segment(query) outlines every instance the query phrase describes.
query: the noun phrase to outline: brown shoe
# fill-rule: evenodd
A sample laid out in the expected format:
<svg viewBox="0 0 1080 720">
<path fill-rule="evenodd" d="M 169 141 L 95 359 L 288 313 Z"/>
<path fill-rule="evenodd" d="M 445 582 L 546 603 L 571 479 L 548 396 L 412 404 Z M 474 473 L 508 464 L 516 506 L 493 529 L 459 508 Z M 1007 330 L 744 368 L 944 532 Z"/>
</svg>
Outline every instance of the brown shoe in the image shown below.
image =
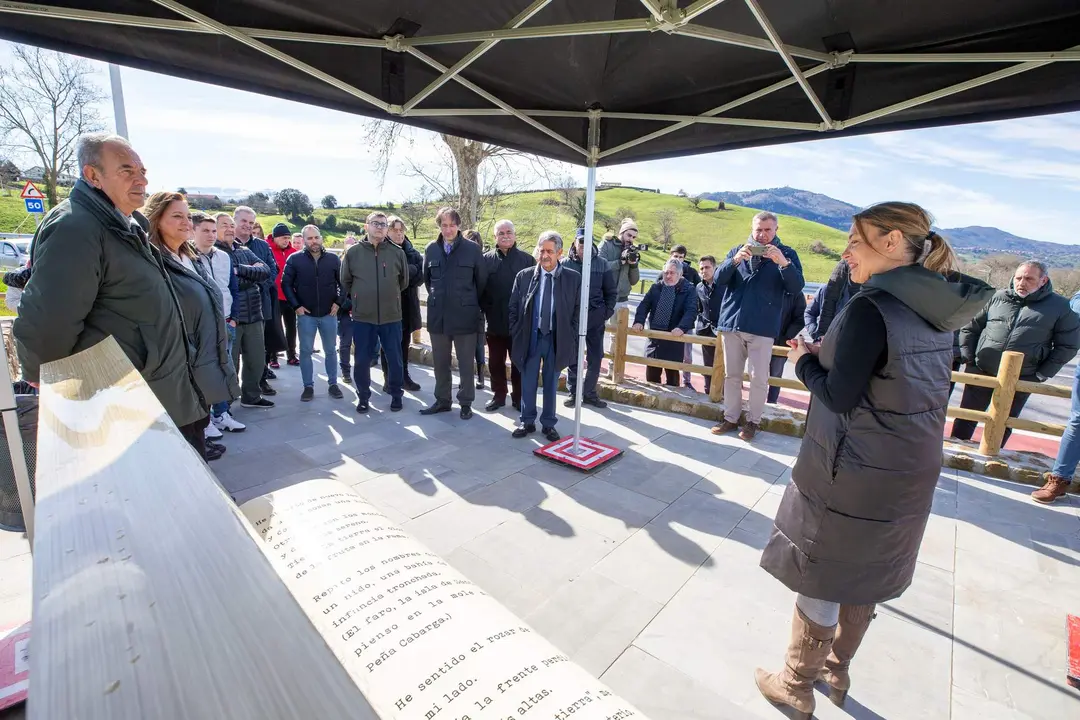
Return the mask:
<svg viewBox="0 0 1080 720">
<path fill-rule="evenodd" d="M 743 426 L 738 436 L 743 440 L 748 442 L 754 439 L 759 429 L 759 425 L 757 423 L 747 422 Z"/>
<path fill-rule="evenodd" d="M 835 704 L 842 707 L 851 684 L 849 670 L 851 661 L 860 646 L 871 621 L 876 617 L 874 604 L 867 605 L 841 605 L 838 624 L 831 651 L 825 663 L 820 679 L 830 686 L 830 700 Z"/>
<path fill-rule="evenodd" d="M 728 421 L 726 419 L 711 428 L 710 432 L 715 435 L 721 435 L 726 434 L 739 428 L 738 424 Z"/>
<path fill-rule="evenodd" d="M 813 684 L 823 669 L 833 643 L 836 626 L 826 628 L 813 623 L 796 606 L 791 629 L 791 637 L 785 660 L 785 666 L 779 673 L 769 673 L 759 668 L 755 672 L 755 682 L 759 690 L 766 699 L 777 705 L 786 705 L 797 711 L 789 716 L 797 720 L 811 720 L 815 707 Z"/>
<path fill-rule="evenodd" d="M 1031 493 L 1031 498 L 1035 501 L 1044 504 L 1051 504 L 1059 498 L 1064 497 L 1067 493 L 1070 482 L 1070 480 L 1053 474 L 1048 474 L 1046 483 L 1038 490 Z"/>
</svg>

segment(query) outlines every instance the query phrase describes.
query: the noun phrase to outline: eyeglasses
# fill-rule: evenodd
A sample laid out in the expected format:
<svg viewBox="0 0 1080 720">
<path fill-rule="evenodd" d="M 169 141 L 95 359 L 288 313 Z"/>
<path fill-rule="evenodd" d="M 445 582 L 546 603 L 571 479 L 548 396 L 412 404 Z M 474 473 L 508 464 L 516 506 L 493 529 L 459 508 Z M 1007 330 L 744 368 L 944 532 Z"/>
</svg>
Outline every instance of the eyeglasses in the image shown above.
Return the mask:
<svg viewBox="0 0 1080 720">
<path fill-rule="evenodd" d="M 389 226 L 386 222 L 378 221 L 370 221 L 368 224 L 372 227 L 377 229 L 386 228 Z"/>
</svg>

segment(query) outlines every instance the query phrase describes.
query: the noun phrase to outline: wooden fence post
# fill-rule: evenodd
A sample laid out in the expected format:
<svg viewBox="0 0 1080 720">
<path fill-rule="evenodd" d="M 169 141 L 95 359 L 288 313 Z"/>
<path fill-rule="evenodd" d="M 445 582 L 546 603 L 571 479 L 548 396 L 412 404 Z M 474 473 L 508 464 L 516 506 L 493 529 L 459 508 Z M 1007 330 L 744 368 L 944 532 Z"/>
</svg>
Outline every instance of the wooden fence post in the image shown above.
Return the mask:
<svg viewBox="0 0 1080 720">
<path fill-rule="evenodd" d="M 1000 387 L 994 391 L 988 412 L 989 418 L 985 424 L 979 450 L 980 454 L 987 456 L 997 456 L 1002 446 L 1008 418 L 1023 364 L 1023 354 L 1013 351 L 1006 351 L 1002 355 L 997 376 Z"/>
<path fill-rule="evenodd" d="M 413 331 L 412 336 L 412 344 L 421 344 L 422 340 L 421 330 L 417 330 Z"/>
<path fill-rule="evenodd" d="M 629 322 L 629 307 L 623 306 L 618 309 L 616 314 L 617 322 L 612 351 L 613 361 L 613 379 L 616 384 L 621 384 L 624 380 L 626 360 L 625 359 L 627 346 Z"/>
<path fill-rule="evenodd" d="M 725 365 L 722 336 L 718 331 L 715 338 L 713 367 L 712 376 L 710 382 L 710 401 L 716 403 L 723 401 L 725 370 Z"/>
</svg>

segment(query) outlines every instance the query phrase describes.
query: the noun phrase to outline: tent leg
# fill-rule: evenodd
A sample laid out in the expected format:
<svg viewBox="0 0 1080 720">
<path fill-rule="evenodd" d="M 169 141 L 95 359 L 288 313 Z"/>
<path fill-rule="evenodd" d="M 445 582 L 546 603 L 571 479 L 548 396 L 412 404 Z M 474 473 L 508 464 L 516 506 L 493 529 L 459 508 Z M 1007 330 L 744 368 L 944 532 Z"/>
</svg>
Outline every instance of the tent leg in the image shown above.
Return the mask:
<svg viewBox="0 0 1080 720">
<path fill-rule="evenodd" d="M 596 170 L 595 163 L 590 162 L 587 180 L 585 226 L 585 244 L 583 248 L 581 293 L 579 319 L 577 363 L 577 383 L 575 389 L 575 414 L 573 454 L 580 456 L 582 452 L 580 447 L 582 406 L 585 372 L 586 338 L 588 326 L 588 311 L 589 307 L 591 267 L 593 248 L 593 233 L 596 187 Z"/>
<path fill-rule="evenodd" d="M 18 421 L 17 409 L 7 357 L 7 352 L 4 343 L 0 341 L 0 418 L 7 443 L 28 541 L 33 549 L 34 527 L 34 500 L 31 488 L 31 482 Z"/>
</svg>

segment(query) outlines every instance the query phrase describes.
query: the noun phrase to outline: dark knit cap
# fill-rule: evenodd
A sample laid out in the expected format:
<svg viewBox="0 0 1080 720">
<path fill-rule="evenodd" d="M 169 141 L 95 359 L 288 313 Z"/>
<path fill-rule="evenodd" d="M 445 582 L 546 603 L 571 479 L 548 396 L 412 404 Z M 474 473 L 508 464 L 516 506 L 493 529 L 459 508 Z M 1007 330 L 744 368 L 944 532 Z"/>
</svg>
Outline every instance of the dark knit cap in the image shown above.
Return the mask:
<svg viewBox="0 0 1080 720">
<path fill-rule="evenodd" d="M 284 223 L 279 223 L 274 226 L 272 232 L 271 237 L 275 238 L 277 237 L 286 236 L 291 237 L 292 233 L 288 226 Z"/>
</svg>

